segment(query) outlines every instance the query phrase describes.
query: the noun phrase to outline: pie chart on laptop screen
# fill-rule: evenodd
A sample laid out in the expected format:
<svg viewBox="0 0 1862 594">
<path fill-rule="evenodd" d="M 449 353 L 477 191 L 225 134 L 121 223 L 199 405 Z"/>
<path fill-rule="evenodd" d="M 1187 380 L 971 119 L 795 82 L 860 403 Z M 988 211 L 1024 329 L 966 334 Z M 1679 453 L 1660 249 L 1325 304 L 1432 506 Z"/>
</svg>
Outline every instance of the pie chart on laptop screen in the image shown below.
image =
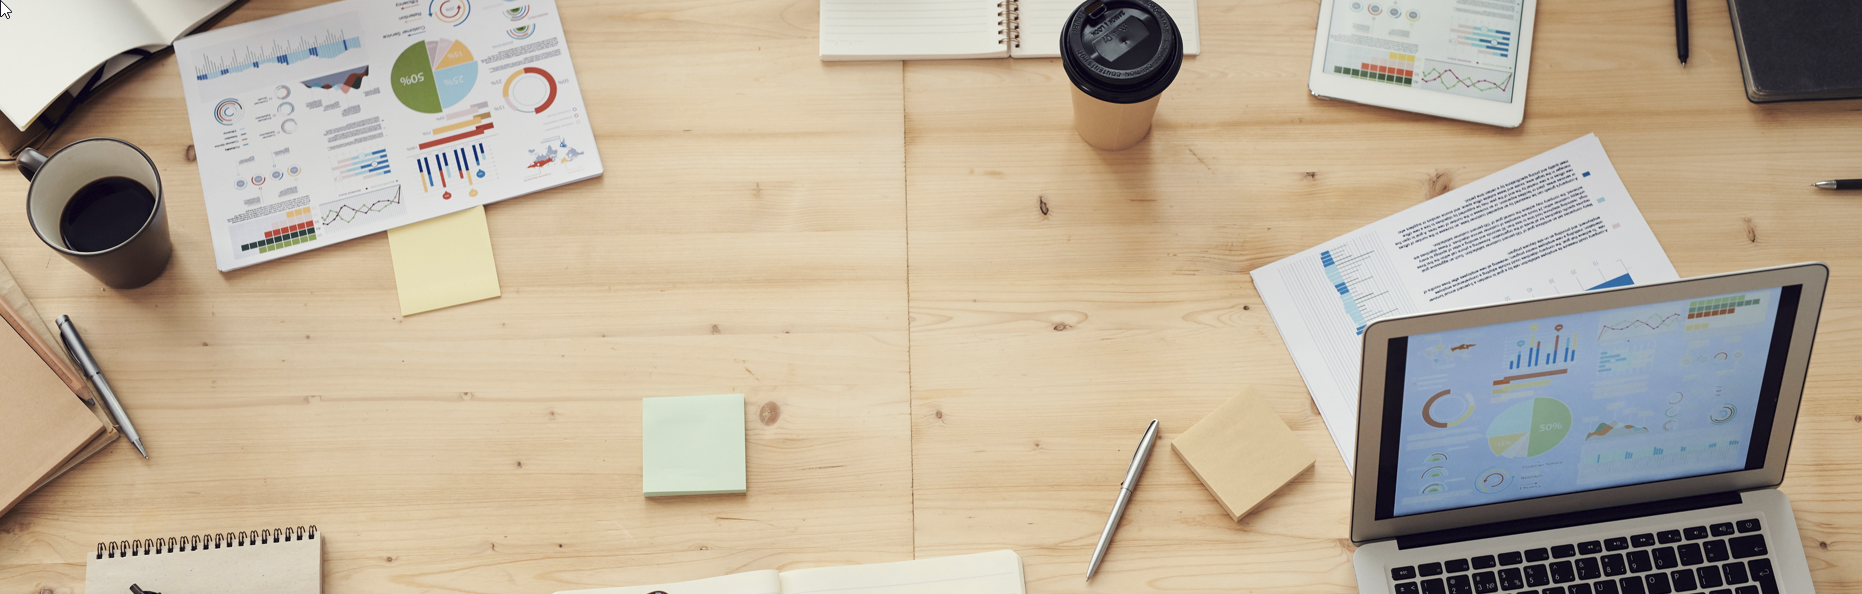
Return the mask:
<svg viewBox="0 0 1862 594">
<path fill-rule="evenodd" d="M 1571 412 L 1565 404 L 1552 398 L 1536 397 L 1515 404 L 1504 411 L 1490 424 L 1487 434 L 1491 451 L 1496 455 L 1509 458 L 1521 458 L 1538 456 L 1559 445 L 1567 435 L 1571 422 Z"/>
<path fill-rule="evenodd" d="M 394 62 L 392 70 L 393 81 L 392 88 L 398 101 L 410 109 L 424 113 L 439 113 L 465 99 L 475 84 L 480 68 L 470 50 L 464 43 L 446 39 L 439 39 L 413 43 Z"/>
</svg>

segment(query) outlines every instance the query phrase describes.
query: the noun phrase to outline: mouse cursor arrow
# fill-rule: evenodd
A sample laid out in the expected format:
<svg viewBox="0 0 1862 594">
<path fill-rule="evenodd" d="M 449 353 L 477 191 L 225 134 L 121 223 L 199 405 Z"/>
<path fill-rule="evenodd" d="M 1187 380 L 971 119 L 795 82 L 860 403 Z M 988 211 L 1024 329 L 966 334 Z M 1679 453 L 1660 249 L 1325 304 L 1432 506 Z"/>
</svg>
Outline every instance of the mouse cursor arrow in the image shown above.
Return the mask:
<svg viewBox="0 0 1862 594">
<path fill-rule="evenodd" d="M 0 16 L 10 20 L 13 13 L 13 10 L 5 4 L 3 0 L 0 0 Z"/>
</svg>

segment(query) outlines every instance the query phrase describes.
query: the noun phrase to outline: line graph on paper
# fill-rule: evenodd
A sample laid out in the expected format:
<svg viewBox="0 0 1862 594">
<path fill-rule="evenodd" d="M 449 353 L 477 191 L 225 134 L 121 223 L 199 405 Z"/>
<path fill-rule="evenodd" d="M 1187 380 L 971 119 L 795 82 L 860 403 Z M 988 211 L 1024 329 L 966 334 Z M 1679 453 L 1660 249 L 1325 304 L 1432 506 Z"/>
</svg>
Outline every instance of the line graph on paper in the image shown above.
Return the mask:
<svg viewBox="0 0 1862 594">
<path fill-rule="evenodd" d="M 1607 339 L 1628 340 L 1670 332 L 1679 327 L 1678 323 L 1682 317 L 1682 313 L 1648 312 L 1639 317 L 1626 319 L 1601 321 L 1598 336 L 1600 342 Z"/>
<path fill-rule="evenodd" d="M 406 212 L 400 189 L 398 185 L 320 204 L 317 213 L 318 223 L 321 228 L 337 231 L 352 226 L 365 224 L 376 221 L 402 217 Z"/>
</svg>

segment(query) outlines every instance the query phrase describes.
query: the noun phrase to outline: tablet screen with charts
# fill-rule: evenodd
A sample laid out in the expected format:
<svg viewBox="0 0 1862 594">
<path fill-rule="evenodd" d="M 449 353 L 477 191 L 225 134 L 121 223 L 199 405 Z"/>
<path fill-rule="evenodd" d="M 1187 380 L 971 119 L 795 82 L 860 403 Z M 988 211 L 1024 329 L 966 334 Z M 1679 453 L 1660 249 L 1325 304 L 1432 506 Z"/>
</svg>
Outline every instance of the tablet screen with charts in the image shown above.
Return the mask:
<svg viewBox="0 0 1862 594">
<path fill-rule="evenodd" d="M 1537 0 L 1326 0 L 1322 5 L 1309 86 L 1316 95 L 1501 126 L 1518 126 L 1523 114 L 1532 22 Z"/>
</svg>

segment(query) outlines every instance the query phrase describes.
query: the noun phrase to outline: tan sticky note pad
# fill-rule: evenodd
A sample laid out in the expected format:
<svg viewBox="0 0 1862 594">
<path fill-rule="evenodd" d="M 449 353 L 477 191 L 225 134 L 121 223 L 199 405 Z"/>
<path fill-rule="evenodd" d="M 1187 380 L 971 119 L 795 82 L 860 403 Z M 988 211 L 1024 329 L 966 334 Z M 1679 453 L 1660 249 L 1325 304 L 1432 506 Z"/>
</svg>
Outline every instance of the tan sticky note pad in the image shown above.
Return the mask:
<svg viewBox="0 0 1862 594">
<path fill-rule="evenodd" d="M 388 234 L 402 315 L 408 315 L 501 296 L 484 208 L 480 206 L 389 230 Z"/>
<path fill-rule="evenodd" d="M 1173 449 L 1218 501 L 1231 518 L 1237 521 L 1315 462 L 1315 457 L 1253 390 L 1248 390 L 1223 405 L 1172 441 Z"/>
</svg>

